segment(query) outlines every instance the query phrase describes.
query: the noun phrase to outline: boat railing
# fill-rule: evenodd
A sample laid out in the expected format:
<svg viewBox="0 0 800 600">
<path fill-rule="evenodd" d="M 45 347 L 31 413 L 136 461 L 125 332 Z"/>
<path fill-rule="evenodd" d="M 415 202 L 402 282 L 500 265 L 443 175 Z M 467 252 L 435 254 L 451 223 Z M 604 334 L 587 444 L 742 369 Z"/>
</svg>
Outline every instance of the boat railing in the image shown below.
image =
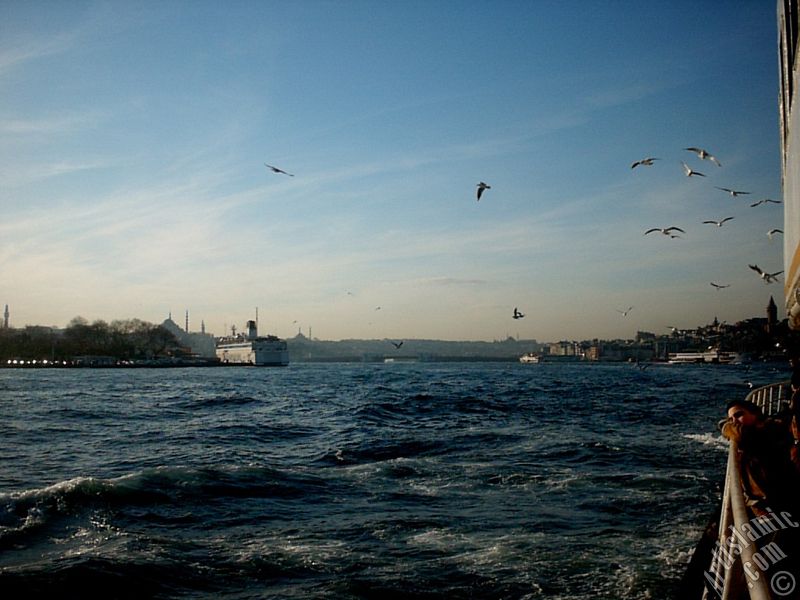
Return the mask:
<svg viewBox="0 0 800 600">
<path fill-rule="evenodd" d="M 784 381 L 753 389 L 747 396 L 746 399 L 759 406 L 764 414 L 768 416 L 774 415 L 787 406 L 790 399 L 789 391 L 790 387 L 790 381 Z"/>
<path fill-rule="evenodd" d="M 743 590 L 748 589 L 750 600 L 769 600 L 773 598 L 765 577 L 753 559 L 758 549 L 755 543 L 743 546 L 738 543 L 738 538 L 744 532 L 748 530 L 750 518 L 746 506 L 741 480 L 739 454 L 736 442 L 731 440 L 729 446 L 726 475 L 719 521 L 717 542 L 710 567 L 706 575 L 707 585 L 703 595 L 703 599 L 719 598 L 723 600 L 740 598 Z M 745 398 L 760 407 L 766 416 L 776 414 L 788 404 L 789 381 L 785 381 L 753 389 Z"/>
</svg>

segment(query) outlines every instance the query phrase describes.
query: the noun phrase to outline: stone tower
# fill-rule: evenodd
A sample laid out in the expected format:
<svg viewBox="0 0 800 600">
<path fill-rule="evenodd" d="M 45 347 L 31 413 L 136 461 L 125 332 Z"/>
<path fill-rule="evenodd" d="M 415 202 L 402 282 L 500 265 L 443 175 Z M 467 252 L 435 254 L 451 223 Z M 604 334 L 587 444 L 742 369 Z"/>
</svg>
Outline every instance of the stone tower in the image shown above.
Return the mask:
<svg viewBox="0 0 800 600">
<path fill-rule="evenodd" d="M 767 317 L 767 322 L 766 329 L 767 333 L 772 333 L 777 325 L 777 306 L 772 296 L 770 296 L 770 299 L 766 309 Z"/>
</svg>

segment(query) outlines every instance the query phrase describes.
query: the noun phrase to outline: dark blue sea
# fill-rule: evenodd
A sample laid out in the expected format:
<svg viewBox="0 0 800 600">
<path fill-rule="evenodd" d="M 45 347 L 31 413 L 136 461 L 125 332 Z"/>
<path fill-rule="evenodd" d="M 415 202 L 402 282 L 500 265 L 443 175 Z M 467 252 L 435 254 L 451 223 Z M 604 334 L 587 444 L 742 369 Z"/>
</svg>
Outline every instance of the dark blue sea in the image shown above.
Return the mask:
<svg viewBox="0 0 800 600">
<path fill-rule="evenodd" d="M 673 596 L 689 558 L 720 497 L 727 448 L 715 428 L 727 400 L 746 395 L 746 380 L 761 385 L 788 378 L 788 366 L 652 366 L 643 371 L 631 365 L 476 363 L 294 364 L 286 368 L 140 369 L 0 369 L 0 597 L 110 598 L 485 599 L 659 599 Z"/>
</svg>

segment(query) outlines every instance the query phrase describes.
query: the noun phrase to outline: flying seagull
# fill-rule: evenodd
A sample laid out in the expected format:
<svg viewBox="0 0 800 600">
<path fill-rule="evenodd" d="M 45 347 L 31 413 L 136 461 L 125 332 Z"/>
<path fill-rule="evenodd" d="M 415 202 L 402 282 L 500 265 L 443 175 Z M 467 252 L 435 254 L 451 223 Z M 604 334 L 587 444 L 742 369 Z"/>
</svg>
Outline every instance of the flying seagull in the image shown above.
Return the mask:
<svg viewBox="0 0 800 600">
<path fill-rule="evenodd" d="M 767 233 L 767 234 L 770 239 L 772 239 L 773 235 L 777 233 L 783 234 L 784 233 L 783 230 L 776 228 L 772 229 Z"/>
<path fill-rule="evenodd" d="M 392 345 L 397 349 L 398 349 L 402 346 L 404 342 L 402 340 L 398 342 L 391 341 Z"/>
<path fill-rule="evenodd" d="M 477 198 L 478 202 L 480 200 L 483 193 L 485 189 L 491 189 L 491 186 L 481 181 L 477 185 Z"/>
<path fill-rule="evenodd" d="M 687 177 L 696 176 L 701 176 L 705 177 L 706 176 L 702 173 L 692 170 L 685 162 L 681 161 L 682 164 L 686 175 Z"/>
<path fill-rule="evenodd" d="M 721 163 L 712 155 L 704 149 L 695 147 L 688 147 L 684 149 L 695 153 L 700 159 L 709 160 L 717 165 L 721 167 Z"/>
<path fill-rule="evenodd" d="M 717 226 L 718 227 L 720 227 L 726 222 L 733 219 L 735 217 L 726 217 L 720 221 L 716 221 L 710 220 L 703 221 L 704 224 L 713 224 Z"/>
<path fill-rule="evenodd" d="M 783 202 L 779 200 L 765 199 L 763 199 L 751 204 L 750 207 L 755 207 L 761 204 L 767 203 L 771 203 L 780 204 Z"/>
<path fill-rule="evenodd" d="M 646 231 L 644 235 L 654 232 L 658 231 L 665 235 L 673 237 L 678 237 L 671 234 L 672 231 L 678 231 L 682 233 L 687 233 L 679 227 L 672 226 L 665 228 L 652 228 Z"/>
<path fill-rule="evenodd" d="M 266 167 L 273 171 L 274 173 L 287 175 L 293 177 L 294 175 L 283 170 L 277 167 L 264 163 Z"/>
<path fill-rule="evenodd" d="M 631 306 L 627 308 L 629 309 L 623 310 L 625 311 L 616 309 L 618 310 L 616 311 L 623 315 L 623 317 L 626 317 L 629 312 L 633 309 L 633 306 Z"/>
<path fill-rule="evenodd" d="M 524 318 L 525 315 L 519 311 L 517 307 L 514 308 L 513 318 L 516 319 Z"/>
<path fill-rule="evenodd" d="M 646 166 L 652 166 L 654 160 L 661 160 L 658 158 L 652 157 L 648 157 L 635 162 L 631 166 L 631 170 L 641 165 Z"/>
<path fill-rule="evenodd" d="M 731 286 L 729 285 L 731 284 L 718 284 L 714 282 L 710 282 L 710 285 L 714 287 L 719 290 L 719 289 L 723 289 Z"/>
<path fill-rule="evenodd" d="M 763 271 L 756 265 L 748 265 L 750 269 L 751 269 L 758 273 L 763 280 L 767 284 L 777 281 L 777 276 L 784 272 L 782 270 L 774 273 L 767 273 Z"/>
<path fill-rule="evenodd" d="M 717 190 L 718 189 L 724 191 L 728 193 L 733 197 L 736 197 L 740 195 L 746 195 L 751 193 L 749 192 L 734 190 L 727 188 L 719 187 L 715 186 Z"/>
</svg>

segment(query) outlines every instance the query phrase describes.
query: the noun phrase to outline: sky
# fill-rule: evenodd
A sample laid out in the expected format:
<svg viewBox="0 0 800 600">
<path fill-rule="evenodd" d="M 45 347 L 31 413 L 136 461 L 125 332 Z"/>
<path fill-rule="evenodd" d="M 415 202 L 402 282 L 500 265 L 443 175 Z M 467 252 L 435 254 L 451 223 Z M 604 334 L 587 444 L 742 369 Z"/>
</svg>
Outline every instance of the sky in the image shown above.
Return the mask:
<svg viewBox="0 0 800 600">
<path fill-rule="evenodd" d="M 771 295 L 784 313 L 782 283 L 766 285 L 748 264 L 773 272 L 783 269 L 782 237 L 766 233 L 783 224 L 783 206 L 756 200 L 781 198 L 776 3 L 681 0 L 667 2 L 542 0 L 485 2 L 449 1 L 56 2 L 4 1 L 0 26 L 0 306 L 9 304 L 10 324 L 65 326 L 77 315 L 91 321 L 137 318 L 158 324 L 172 314 L 174 321 L 218 335 L 259 315 L 259 333 L 320 338 L 500 340 L 510 336 L 541 341 L 634 338 L 638 330 L 654 332 L 764 316 Z M 673 226 L 685 230 L 676 238 L 645 230 Z M 723 166 L 684 150 L 705 147 Z M 684 175 L 682 160 L 706 177 Z M 645 157 L 657 157 L 652 166 L 630 166 Z M 717 187 L 751 192 L 734 198 Z M 492 186 L 476 200 L 478 182 Z M 702 222 L 735 217 L 720 227 Z M 272 172 L 266 163 L 293 175 Z"/>
</svg>

